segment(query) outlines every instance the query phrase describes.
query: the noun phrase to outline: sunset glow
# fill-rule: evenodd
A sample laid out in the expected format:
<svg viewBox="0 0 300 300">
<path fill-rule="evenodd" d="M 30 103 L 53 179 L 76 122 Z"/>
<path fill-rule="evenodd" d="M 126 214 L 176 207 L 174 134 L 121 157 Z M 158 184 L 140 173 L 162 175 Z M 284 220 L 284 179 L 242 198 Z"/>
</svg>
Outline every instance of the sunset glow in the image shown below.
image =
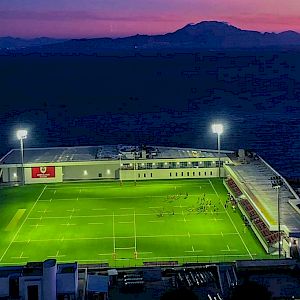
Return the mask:
<svg viewBox="0 0 300 300">
<path fill-rule="evenodd" d="M 189 23 L 196 23 L 206 20 L 224 21 L 242 29 L 256 30 L 263 32 L 278 32 L 288 30 L 300 31 L 300 2 L 296 0 L 287 0 L 283 3 L 279 0 L 268 0 L 264 1 L 254 0 L 174 0 L 147 0 L 143 1 L 137 0 L 115 0 L 109 1 L 99 0 L 82 1 L 76 0 L 72 1 L 66 0 L 60 1 L 56 0 L 48 1 L 29 0 L 25 2 L 17 0 L 5 0 L 0 2 L 0 36 L 36 37 L 41 36 L 74 38 L 79 37 L 115 37 L 139 34 L 156 34 L 174 31 Z"/>
</svg>

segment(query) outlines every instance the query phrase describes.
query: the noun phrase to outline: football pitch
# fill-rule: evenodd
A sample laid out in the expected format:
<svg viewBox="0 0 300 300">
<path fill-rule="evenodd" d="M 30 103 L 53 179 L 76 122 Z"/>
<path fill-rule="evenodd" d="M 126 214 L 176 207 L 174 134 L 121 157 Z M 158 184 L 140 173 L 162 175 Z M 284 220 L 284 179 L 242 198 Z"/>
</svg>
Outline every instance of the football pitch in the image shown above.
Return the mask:
<svg viewBox="0 0 300 300">
<path fill-rule="evenodd" d="M 132 182 L 125 182 L 121 185 L 116 181 L 109 181 L 85 183 L 81 182 L 4 188 L 0 191 L 1 226 L 0 239 L 0 265 L 13 265 L 24 264 L 29 261 L 42 261 L 49 258 L 55 258 L 59 262 L 77 262 L 82 264 L 95 263 L 106 263 L 117 267 L 141 265 L 145 262 L 178 261 L 179 263 L 232 261 L 238 259 L 269 258 L 250 228 L 246 227 L 238 210 L 233 209 L 227 202 L 227 191 L 220 179 L 191 179 L 184 180 L 139 181 L 136 185 Z"/>
</svg>

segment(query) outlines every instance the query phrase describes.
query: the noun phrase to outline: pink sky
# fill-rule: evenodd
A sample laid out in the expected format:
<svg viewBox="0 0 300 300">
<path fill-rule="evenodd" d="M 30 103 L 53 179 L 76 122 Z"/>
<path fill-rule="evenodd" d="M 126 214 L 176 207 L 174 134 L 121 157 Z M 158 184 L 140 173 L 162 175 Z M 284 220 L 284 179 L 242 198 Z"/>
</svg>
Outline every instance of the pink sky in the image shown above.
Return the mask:
<svg viewBox="0 0 300 300">
<path fill-rule="evenodd" d="M 153 34 L 171 32 L 176 30 L 189 23 L 196 23 L 206 20 L 224 21 L 239 28 L 260 31 L 278 32 L 286 30 L 292 30 L 300 32 L 300 0 L 179 0 L 60 0 L 51 0 L 47 1 L 33 0 L 0 0 L 0 36 L 35 37 L 41 36 L 74 38 L 87 37 L 114 37 L 138 34 Z"/>
</svg>

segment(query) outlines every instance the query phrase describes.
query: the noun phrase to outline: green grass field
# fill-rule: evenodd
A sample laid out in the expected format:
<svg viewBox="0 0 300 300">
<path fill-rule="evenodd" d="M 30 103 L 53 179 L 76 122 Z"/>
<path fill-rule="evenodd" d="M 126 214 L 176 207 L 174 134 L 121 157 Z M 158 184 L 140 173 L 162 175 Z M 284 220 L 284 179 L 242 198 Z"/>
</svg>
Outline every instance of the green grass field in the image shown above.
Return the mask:
<svg viewBox="0 0 300 300">
<path fill-rule="evenodd" d="M 0 207 L 1 211 L 0 228 L 0 265 L 12 265 L 23 264 L 29 261 L 42 261 L 48 258 L 56 258 L 59 262 L 76 261 L 80 263 L 108 263 L 112 266 L 127 266 L 142 265 L 144 261 L 162 261 L 169 260 L 182 262 L 207 262 L 230 261 L 237 259 L 269 258 L 251 230 L 245 227 L 239 212 L 233 210 L 231 206 L 224 208 L 227 197 L 227 191 L 220 180 L 198 180 L 170 180 L 138 182 L 136 186 L 131 182 L 125 182 L 121 186 L 118 181 L 110 182 L 72 183 L 3 188 L 0 192 Z M 206 206 L 206 211 L 200 210 L 200 206 Z"/>
</svg>

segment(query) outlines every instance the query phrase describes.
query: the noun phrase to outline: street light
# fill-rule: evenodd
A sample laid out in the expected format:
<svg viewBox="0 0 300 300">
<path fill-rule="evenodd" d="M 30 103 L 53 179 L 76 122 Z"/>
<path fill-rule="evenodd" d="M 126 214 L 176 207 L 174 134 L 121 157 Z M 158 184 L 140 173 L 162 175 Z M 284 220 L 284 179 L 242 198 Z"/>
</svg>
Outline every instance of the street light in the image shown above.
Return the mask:
<svg viewBox="0 0 300 300">
<path fill-rule="evenodd" d="M 278 240 L 279 238 L 278 245 L 278 257 L 281 258 L 281 239 L 280 214 L 280 189 L 283 185 L 283 181 L 281 177 L 279 176 L 274 176 L 270 178 L 272 186 L 277 192 L 277 203 L 278 221 Z"/>
<path fill-rule="evenodd" d="M 223 132 L 223 125 L 221 124 L 212 124 L 212 129 L 213 133 L 217 134 L 218 150 L 218 160 L 219 174 L 219 178 L 221 177 L 220 166 L 221 168 L 220 159 L 220 137 Z"/>
<path fill-rule="evenodd" d="M 22 172 L 21 170 L 22 176 L 22 185 L 26 184 L 25 183 L 24 165 L 24 153 L 23 140 L 27 138 L 27 130 L 21 129 L 22 130 L 18 130 L 16 134 L 18 139 L 20 140 L 20 144 L 21 160 L 21 164 Z"/>
</svg>

